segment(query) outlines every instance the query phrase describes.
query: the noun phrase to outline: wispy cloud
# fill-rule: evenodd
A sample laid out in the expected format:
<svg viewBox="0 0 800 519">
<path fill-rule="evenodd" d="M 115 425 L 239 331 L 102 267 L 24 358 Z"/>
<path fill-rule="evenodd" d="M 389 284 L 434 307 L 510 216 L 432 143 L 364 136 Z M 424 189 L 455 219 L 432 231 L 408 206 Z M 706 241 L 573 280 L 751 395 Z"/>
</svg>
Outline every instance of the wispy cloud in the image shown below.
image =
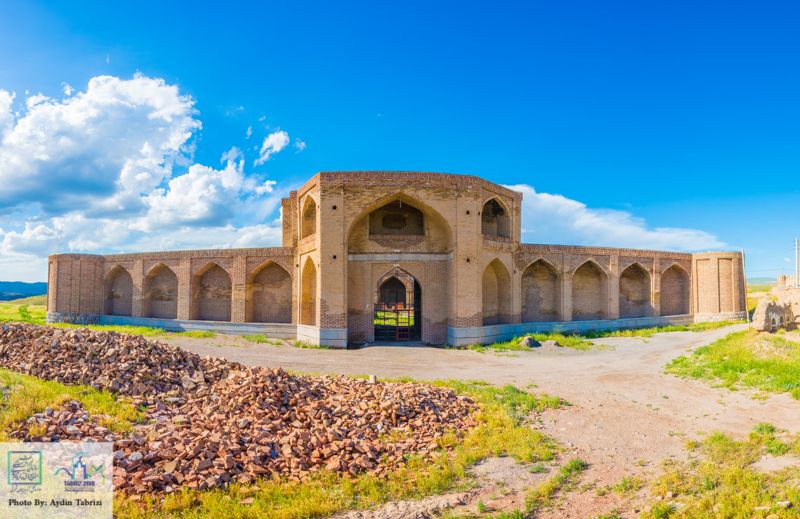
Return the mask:
<svg viewBox="0 0 800 519">
<path fill-rule="evenodd" d="M 645 220 L 625 211 L 589 207 L 584 203 L 557 194 L 539 193 L 532 186 L 523 184 L 506 186 L 523 193 L 522 220 L 522 232 L 524 241 L 531 243 L 571 244 L 688 251 L 715 249 L 725 247 L 725 243 L 712 234 L 698 229 L 667 227 L 650 227 Z"/>
<path fill-rule="evenodd" d="M 263 164 L 276 154 L 283 150 L 290 142 L 289 134 L 286 132 L 281 130 L 277 130 L 265 137 L 259 151 L 259 157 L 254 161 L 254 165 L 258 166 Z"/>
</svg>

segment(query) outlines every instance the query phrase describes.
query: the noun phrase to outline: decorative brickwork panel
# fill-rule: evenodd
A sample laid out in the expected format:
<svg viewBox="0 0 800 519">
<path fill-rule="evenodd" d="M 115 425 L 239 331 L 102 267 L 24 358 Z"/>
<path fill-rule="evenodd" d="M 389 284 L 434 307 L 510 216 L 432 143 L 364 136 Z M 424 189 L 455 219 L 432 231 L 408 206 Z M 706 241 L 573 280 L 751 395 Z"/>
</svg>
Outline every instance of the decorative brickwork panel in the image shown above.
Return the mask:
<svg viewBox="0 0 800 519">
<path fill-rule="evenodd" d="M 58 305 L 57 299 L 58 295 L 58 289 L 51 289 L 51 287 L 57 287 L 58 278 L 57 271 L 57 264 L 51 260 L 48 263 L 48 288 L 47 311 L 50 312 L 55 312 Z"/>
<path fill-rule="evenodd" d="M 344 313 L 335 313 L 330 310 L 330 307 L 325 298 L 320 298 L 320 328 L 345 328 L 347 325 L 347 315 Z"/>
<path fill-rule="evenodd" d="M 695 262 L 696 272 L 697 294 L 698 305 L 697 306 L 697 313 L 715 313 L 719 312 L 719 303 L 718 280 L 716 273 L 716 268 L 712 273 L 712 263 L 710 259 L 700 259 Z"/>
<path fill-rule="evenodd" d="M 72 294 L 72 287 L 74 279 L 72 271 L 72 261 L 65 260 L 59 257 L 55 263 L 55 267 L 57 274 L 57 282 L 54 286 L 58 294 L 53 299 L 58 301 L 58 306 L 52 311 L 56 312 L 67 313 L 77 312 L 77 305 L 73 305 Z M 49 286 L 48 291 L 52 290 Z"/>
<path fill-rule="evenodd" d="M 737 295 L 733 289 L 733 279 L 734 275 L 733 260 L 729 258 L 720 258 L 718 261 L 719 283 L 720 303 L 720 312 L 733 312 L 736 310 L 735 301 Z"/>
</svg>

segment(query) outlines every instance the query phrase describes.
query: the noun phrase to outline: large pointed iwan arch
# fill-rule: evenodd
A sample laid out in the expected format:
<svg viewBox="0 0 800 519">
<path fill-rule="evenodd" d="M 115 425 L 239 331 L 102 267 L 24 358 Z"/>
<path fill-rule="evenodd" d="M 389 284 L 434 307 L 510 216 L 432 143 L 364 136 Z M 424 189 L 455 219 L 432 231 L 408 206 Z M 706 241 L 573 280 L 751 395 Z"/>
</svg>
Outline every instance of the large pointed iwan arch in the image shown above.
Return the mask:
<svg viewBox="0 0 800 519">
<path fill-rule="evenodd" d="M 192 318 L 198 320 L 221 321 L 231 321 L 231 299 L 232 291 L 231 278 L 225 269 L 212 261 L 196 272 L 192 280 Z"/>
<path fill-rule="evenodd" d="M 133 284 L 131 275 L 122 266 L 115 266 L 106 277 L 105 282 L 105 294 L 104 313 L 108 315 L 131 316 L 133 303 Z"/>
<path fill-rule="evenodd" d="M 178 286 L 178 282 L 176 274 L 168 267 L 161 262 L 150 269 L 144 279 L 143 288 L 143 315 L 146 317 L 166 319 L 177 319 Z"/>
<path fill-rule="evenodd" d="M 487 265 L 483 272 L 482 279 L 482 318 L 484 326 L 498 324 L 511 323 L 511 287 L 510 276 L 507 269 L 499 259 L 495 259 Z"/>
<path fill-rule="evenodd" d="M 605 270 L 592 260 L 587 260 L 572 273 L 572 314 L 573 320 L 589 320 L 606 319 L 608 315 L 608 279 Z"/>
<path fill-rule="evenodd" d="M 273 261 L 269 260 L 255 269 L 250 275 L 247 281 L 246 298 L 246 321 L 251 322 L 274 323 L 292 323 L 292 277 L 284 268 Z"/>
<path fill-rule="evenodd" d="M 378 228 L 385 228 L 384 224 L 393 222 L 384 222 L 384 208 L 388 214 L 397 211 L 387 211 L 396 205 L 400 207 L 411 208 L 405 215 L 407 225 L 403 231 L 387 233 L 407 237 L 418 236 L 424 236 L 428 243 L 433 244 L 442 251 L 451 251 L 453 246 L 453 233 L 449 223 L 438 211 L 423 201 L 402 192 L 396 192 L 380 198 L 362 209 L 350 222 L 347 232 L 348 249 L 352 246 L 357 238 L 364 239 L 371 235 L 375 235 Z M 358 234 L 364 232 L 363 238 Z M 370 216 L 374 217 L 372 222 Z"/>
</svg>

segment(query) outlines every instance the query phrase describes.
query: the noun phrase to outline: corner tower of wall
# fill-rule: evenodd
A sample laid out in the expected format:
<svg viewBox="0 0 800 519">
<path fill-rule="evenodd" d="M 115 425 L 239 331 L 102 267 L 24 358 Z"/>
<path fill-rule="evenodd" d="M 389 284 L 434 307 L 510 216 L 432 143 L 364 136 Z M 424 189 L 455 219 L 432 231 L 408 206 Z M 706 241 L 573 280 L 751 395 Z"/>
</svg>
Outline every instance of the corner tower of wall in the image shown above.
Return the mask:
<svg viewBox="0 0 800 519">
<path fill-rule="evenodd" d="M 703 321 L 737 319 L 746 319 L 746 298 L 742 254 L 738 252 L 706 252 L 692 255 L 693 278 L 692 297 L 693 308 L 696 321 Z"/>
<path fill-rule="evenodd" d="M 81 254 L 58 254 L 48 257 L 48 295 L 47 318 L 48 322 L 63 322 L 85 324 L 95 323 L 103 312 L 104 294 L 103 272 L 104 266 L 104 256 Z"/>
</svg>

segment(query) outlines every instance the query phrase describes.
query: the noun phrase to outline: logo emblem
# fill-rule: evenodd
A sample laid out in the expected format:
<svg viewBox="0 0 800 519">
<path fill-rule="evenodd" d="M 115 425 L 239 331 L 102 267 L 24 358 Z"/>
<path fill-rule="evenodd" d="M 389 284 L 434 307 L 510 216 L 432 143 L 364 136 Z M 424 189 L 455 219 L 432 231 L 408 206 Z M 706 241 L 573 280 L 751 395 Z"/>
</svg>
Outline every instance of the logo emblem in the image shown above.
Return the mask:
<svg viewBox="0 0 800 519">
<path fill-rule="evenodd" d="M 66 479 L 64 482 L 65 490 L 73 492 L 90 492 L 94 491 L 95 484 L 94 477 L 98 476 L 105 482 L 105 475 L 103 474 L 104 462 L 98 465 L 88 464 L 83 461 L 83 457 L 87 454 L 83 452 L 79 452 L 73 457 L 71 467 L 60 467 L 53 472 L 55 476 L 60 474 Z"/>
<path fill-rule="evenodd" d="M 42 451 L 8 451 L 7 456 L 7 465 L 8 483 L 13 490 L 22 491 L 33 491 L 38 486 L 42 484 Z"/>
</svg>

